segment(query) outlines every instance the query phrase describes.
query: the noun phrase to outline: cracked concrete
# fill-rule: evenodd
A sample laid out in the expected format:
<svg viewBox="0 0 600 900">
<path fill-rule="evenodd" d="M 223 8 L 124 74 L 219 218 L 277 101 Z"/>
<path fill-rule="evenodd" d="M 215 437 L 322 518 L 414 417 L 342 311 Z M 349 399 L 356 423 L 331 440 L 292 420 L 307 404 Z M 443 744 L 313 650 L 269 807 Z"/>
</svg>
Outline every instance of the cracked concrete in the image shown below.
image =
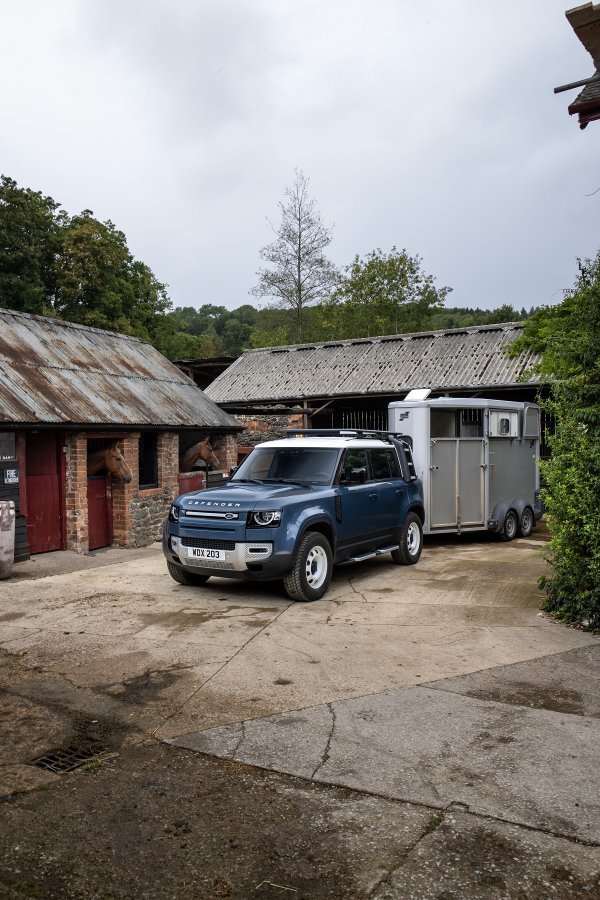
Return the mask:
<svg viewBox="0 0 600 900">
<path fill-rule="evenodd" d="M 0 585 L 0 722 L 5 738 L 0 759 L 0 786 L 4 794 L 35 790 L 23 805 L 24 825 L 27 805 L 50 824 L 54 808 L 36 790 L 45 783 L 56 793 L 67 783 L 30 765 L 35 753 L 68 741 L 78 716 L 107 723 L 119 737 L 121 758 L 99 768 L 96 793 L 80 779 L 70 781 L 72 801 L 99 807 L 113 780 L 127 794 L 134 772 L 163 759 L 162 781 L 171 770 L 180 777 L 179 805 L 185 804 L 196 770 L 216 779 L 270 785 L 287 816 L 289 792 L 310 784 L 314 804 L 301 839 L 303 868 L 260 871 L 261 893 L 231 886 L 229 896 L 270 896 L 268 884 L 295 877 L 306 897 L 425 897 L 434 882 L 463 897 L 513 896 L 549 878 L 553 896 L 567 896 L 572 884 L 588 894 L 600 867 L 597 786 L 599 696 L 591 675 L 598 668 L 599 637 L 561 626 L 538 612 L 543 535 L 507 544 L 472 539 L 429 542 L 417 567 L 396 567 L 386 557 L 337 571 L 325 599 L 315 604 L 292 604 L 277 584 L 255 586 L 215 578 L 199 589 L 177 585 L 168 577 L 159 548 L 80 561 L 80 569 L 61 573 L 58 553 L 15 567 L 16 577 Z M 341 876 L 327 894 L 320 894 L 327 841 L 333 859 L 345 859 L 348 887 Z M 488 848 L 489 865 L 467 866 L 478 840 Z M 199 820 L 197 855 L 211 842 Z M 306 852 L 318 833 L 321 848 L 310 862 Z M 302 881 L 311 865 L 322 869 L 314 882 Z M 240 818 L 234 803 L 221 827 Z M 510 852 L 526 870 L 510 872 Z M 383 832 L 374 827 L 378 815 L 387 823 Z M 204 797 L 202 809 L 207 816 L 213 801 Z M 527 846 L 534 857 L 528 870 L 525 862 Z M 275 827 L 269 841 L 284 839 Z M 492 848 L 506 846 L 504 859 Z M 22 821 L 15 806 L 14 829 Z"/>
</svg>

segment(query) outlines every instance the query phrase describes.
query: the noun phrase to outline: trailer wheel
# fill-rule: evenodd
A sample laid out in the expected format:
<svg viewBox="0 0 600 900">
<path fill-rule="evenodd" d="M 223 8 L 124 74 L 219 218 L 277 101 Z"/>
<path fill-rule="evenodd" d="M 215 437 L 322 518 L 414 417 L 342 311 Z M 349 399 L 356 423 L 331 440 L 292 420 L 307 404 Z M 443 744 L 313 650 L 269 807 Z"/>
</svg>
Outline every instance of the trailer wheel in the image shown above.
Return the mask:
<svg viewBox="0 0 600 900">
<path fill-rule="evenodd" d="M 511 541 L 516 537 L 519 526 L 519 521 L 516 512 L 512 509 L 507 512 L 504 523 L 503 529 L 500 535 L 501 539 L 505 541 Z"/>
<path fill-rule="evenodd" d="M 395 564 L 409 565 L 417 563 L 421 555 L 423 540 L 423 533 L 421 520 L 417 514 L 413 512 L 409 512 L 406 517 L 400 532 L 399 545 L 398 549 L 391 552 L 392 559 Z"/>
<path fill-rule="evenodd" d="M 519 534 L 523 537 L 527 537 L 532 533 L 534 526 L 534 516 L 530 507 L 525 507 L 521 516 L 519 527 Z"/>
</svg>

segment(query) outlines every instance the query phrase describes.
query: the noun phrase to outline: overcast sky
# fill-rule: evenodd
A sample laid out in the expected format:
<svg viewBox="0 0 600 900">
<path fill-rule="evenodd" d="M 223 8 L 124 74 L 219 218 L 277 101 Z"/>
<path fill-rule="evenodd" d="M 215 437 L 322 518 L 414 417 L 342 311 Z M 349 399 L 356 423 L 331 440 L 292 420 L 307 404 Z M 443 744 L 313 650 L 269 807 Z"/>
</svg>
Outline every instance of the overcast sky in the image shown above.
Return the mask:
<svg viewBox="0 0 600 900">
<path fill-rule="evenodd" d="M 298 167 L 304 172 L 325 223 L 335 228 L 329 256 L 340 267 L 378 247 L 387 252 L 393 245 L 422 256 L 424 270 L 452 289 L 447 305 L 495 307 L 507 302 L 519 308 L 558 302 L 577 274 L 576 257 L 594 256 L 599 247 L 600 192 L 599 150 L 600 122 L 582 132 L 566 108 L 578 92 L 553 95 L 554 86 L 592 75 L 592 62 L 563 15 L 569 0 L 193 0 L 0 0 L 0 170 L 20 184 L 53 196 L 71 215 L 89 207 L 100 220 L 110 219 L 126 234 L 131 251 L 167 283 L 173 306 L 216 304 L 232 308 L 257 301 L 248 294 L 260 264 L 258 250 L 272 238 L 267 219 L 278 222 L 278 206 Z"/>
</svg>

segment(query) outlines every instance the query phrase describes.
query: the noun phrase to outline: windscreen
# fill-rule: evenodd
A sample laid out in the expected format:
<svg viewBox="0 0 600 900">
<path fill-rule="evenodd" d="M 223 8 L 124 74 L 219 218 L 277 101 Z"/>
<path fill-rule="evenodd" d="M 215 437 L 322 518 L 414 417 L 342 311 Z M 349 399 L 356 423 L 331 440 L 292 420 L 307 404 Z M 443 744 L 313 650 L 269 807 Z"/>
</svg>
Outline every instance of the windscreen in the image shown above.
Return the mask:
<svg viewBox="0 0 600 900">
<path fill-rule="evenodd" d="M 232 481 L 252 481 L 282 483 L 321 484 L 330 484 L 334 477 L 339 450 L 332 448 L 288 447 L 273 448 L 259 446 L 254 449 L 235 472 Z"/>
</svg>

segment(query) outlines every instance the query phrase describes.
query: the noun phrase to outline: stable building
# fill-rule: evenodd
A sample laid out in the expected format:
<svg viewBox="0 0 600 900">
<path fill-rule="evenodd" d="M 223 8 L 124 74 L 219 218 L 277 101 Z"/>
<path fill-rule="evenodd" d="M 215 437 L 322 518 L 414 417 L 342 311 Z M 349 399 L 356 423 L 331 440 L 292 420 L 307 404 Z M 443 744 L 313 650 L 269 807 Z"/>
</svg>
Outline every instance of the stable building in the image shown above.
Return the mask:
<svg viewBox="0 0 600 900">
<path fill-rule="evenodd" d="M 145 340 L 53 319 L 0 309 L 0 499 L 15 501 L 17 514 L 15 560 L 22 560 L 34 553 L 66 549 L 84 553 L 103 546 L 139 547 L 158 539 L 171 499 L 183 491 L 205 486 L 208 478 L 222 480 L 237 458 L 237 435 L 243 428 L 233 417 L 219 408 L 183 373 Z M 194 444 L 202 453 L 210 440 L 210 462 L 192 472 L 180 472 L 180 458 L 190 458 L 189 449 Z M 106 458 L 108 468 L 89 465 L 91 458 Z"/>
<path fill-rule="evenodd" d="M 288 427 L 388 429 L 388 403 L 402 399 L 413 389 L 428 388 L 433 396 L 458 396 L 534 401 L 540 388 L 539 377 L 530 371 L 539 358 L 527 350 L 514 357 L 509 356 L 508 348 L 523 332 L 521 323 L 500 324 L 370 338 L 257 349 L 245 352 L 206 388 L 206 394 L 222 408 L 235 415 L 247 427 L 239 443 L 249 445 L 279 434 Z"/>
</svg>

